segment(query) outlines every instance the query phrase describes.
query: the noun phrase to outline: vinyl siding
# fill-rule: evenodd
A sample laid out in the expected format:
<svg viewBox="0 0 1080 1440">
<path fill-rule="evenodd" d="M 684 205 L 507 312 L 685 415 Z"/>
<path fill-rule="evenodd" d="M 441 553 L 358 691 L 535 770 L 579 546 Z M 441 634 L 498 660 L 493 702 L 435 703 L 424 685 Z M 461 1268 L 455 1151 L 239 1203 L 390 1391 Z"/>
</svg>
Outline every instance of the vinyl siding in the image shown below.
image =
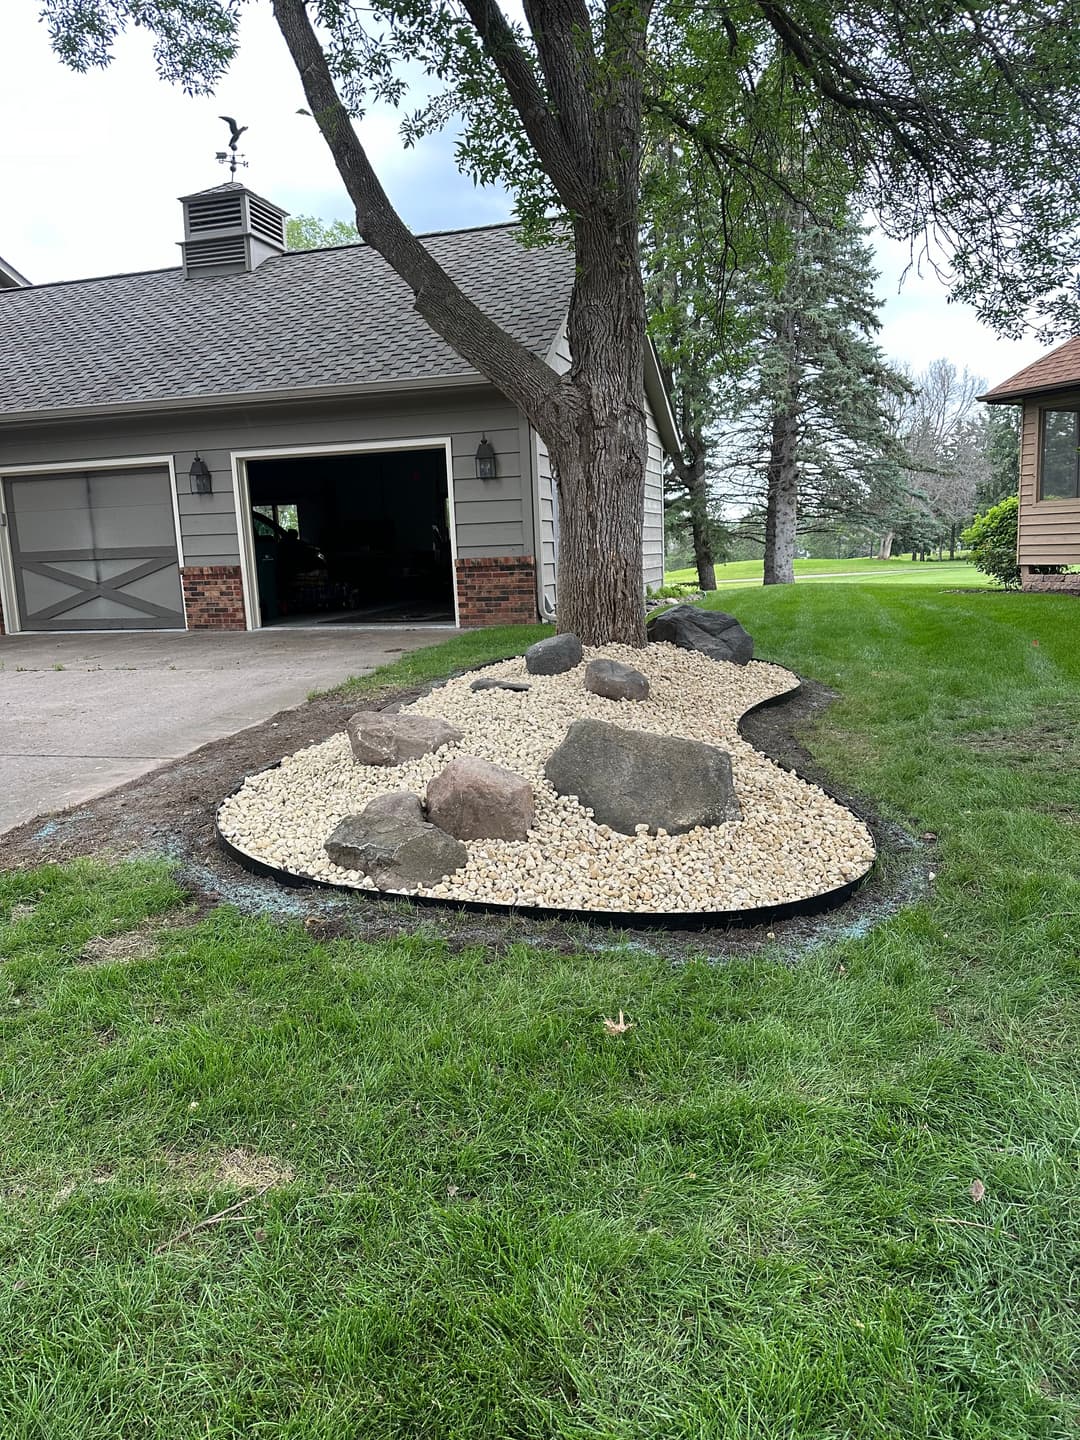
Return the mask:
<svg viewBox="0 0 1080 1440">
<path fill-rule="evenodd" d="M 647 399 L 644 403 L 647 423 L 648 453 L 646 465 L 643 528 L 643 578 L 646 586 L 663 585 L 664 570 L 663 449 L 652 408 Z"/>
<path fill-rule="evenodd" d="M 1068 408 L 1080 406 L 1080 391 L 1064 396 L 1033 398 L 1024 403 L 1020 468 L 1020 503 L 1018 537 L 1018 558 L 1020 565 L 1080 565 L 1080 499 L 1039 501 L 1040 410 L 1055 403 Z"/>
<path fill-rule="evenodd" d="M 71 464 L 109 458 L 170 455 L 174 456 L 185 563 L 195 565 L 233 565 L 239 563 L 239 540 L 233 490 L 232 453 L 256 450 L 451 437 L 457 550 L 459 558 L 524 554 L 531 529 L 528 457 L 523 455 L 518 411 L 492 389 L 479 387 L 452 394 L 373 402 L 262 405 L 131 418 L 0 429 L 0 473 L 8 466 Z M 475 450 L 485 432 L 497 452 L 498 475 L 494 481 L 480 482 L 475 477 Z M 188 474 L 196 448 L 213 473 L 214 491 L 208 496 L 192 495 Z"/>
</svg>

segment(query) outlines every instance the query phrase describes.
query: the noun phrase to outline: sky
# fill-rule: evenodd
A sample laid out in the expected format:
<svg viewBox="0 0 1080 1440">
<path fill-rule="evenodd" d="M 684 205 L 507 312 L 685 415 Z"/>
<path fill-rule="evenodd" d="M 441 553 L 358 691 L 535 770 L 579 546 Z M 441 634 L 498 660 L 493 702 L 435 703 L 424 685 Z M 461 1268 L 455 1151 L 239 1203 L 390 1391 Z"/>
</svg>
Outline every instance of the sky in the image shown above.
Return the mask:
<svg viewBox="0 0 1080 1440">
<path fill-rule="evenodd" d="M 238 178 L 291 213 L 352 219 L 349 202 L 313 120 L 295 112 L 305 103 L 298 77 L 265 2 L 247 8 L 238 55 L 214 98 L 192 98 L 157 77 L 148 35 L 125 35 L 108 70 L 80 76 L 66 69 L 50 50 L 46 29 L 38 22 L 38 0 L 3 0 L 0 10 L 0 256 L 35 283 L 176 265 L 181 234 L 179 196 L 220 183 L 229 177 L 213 156 L 227 143 L 228 132 L 218 115 L 228 113 L 250 128 L 240 143 L 250 165 Z M 942 355 L 994 385 L 1039 356 L 1045 349 L 1031 338 L 1005 342 L 980 323 L 969 306 L 947 304 L 947 290 L 933 274 L 900 278 L 908 259 L 905 246 L 878 238 L 879 293 L 884 301 L 880 342 L 890 358 L 918 372 Z M 358 128 L 381 180 L 406 222 L 420 232 L 497 222 L 509 217 L 509 199 L 498 189 L 479 189 L 454 169 L 452 135 L 433 136 L 411 151 L 402 148 L 393 111 L 382 110 L 362 121 Z"/>
</svg>

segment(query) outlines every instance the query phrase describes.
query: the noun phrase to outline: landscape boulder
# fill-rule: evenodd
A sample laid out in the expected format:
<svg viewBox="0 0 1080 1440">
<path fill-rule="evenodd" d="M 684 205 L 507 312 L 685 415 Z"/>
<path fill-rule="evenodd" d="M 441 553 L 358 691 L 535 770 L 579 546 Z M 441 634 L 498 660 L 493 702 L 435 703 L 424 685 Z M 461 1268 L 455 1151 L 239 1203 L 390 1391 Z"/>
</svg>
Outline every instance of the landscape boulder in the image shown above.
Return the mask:
<svg viewBox="0 0 1080 1440">
<path fill-rule="evenodd" d="M 716 660 L 745 664 L 753 658 L 754 641 L 735 617 L 724 612 L 704 610 L 691 605 L 678 605 L 656 615 L 646 624 L 649 641 L 670 643 L 682 648 L 699 651 Z"/>
<path fill-rule="evenodd" d="M 346 724 L 354 757 L 358 763 L 375 766 L 394 766 L 437 750 L 442 746 L 459 742 L 463 737 L 463 732 L 442 718 L 407 712 L 360 711 L 353 715 Z"/>
<path fill-rule="evenodd" d="M 416 817 L 420 810 L 419 801 L 411 795 L 415 809 L 409 814 L 403 804 L 396 810 L 381 803 L 399 797 L 379 796 L 359 814 L 345 817 L 325 842 L 326 853 L 334 864 L 369 875 L 380 890 L 410 890 L 429 887 L 467 863 L 467 847 L 436 826 Z"/>
<path fill-rule="evenodd" d="M 515 681 L 507 679 L 489 678 L 480 678 L 471 682 L 470 690 L 476 692 L 496 689 L 514 692 L 528 692 L 531 687 L 528 682 Z"/>
<path fill-rule="evenodd" d="M 532 674 L 543 675 L 553 675 L 567 672 L 580 664 L 583 658 L 583 650 L 579 637 L 566 632 L 542 639 L 526 649 L 524 657 L 527 671 Z"/>
<path fill-rule="evenodd" d="M 595 822 L 630 835 L 643 823 L 652 833 L 661 828 L 674 835 L 701 826 L 713 826 L 741 817 L 733 787 L 730 755 L 726 751 L 699 741 L 625 729 L 601 720 L 585 719 L 572 722 L 565 737 L 546 763 L 545 774 L 559 795 L 575 796 L 582 805 L 592 810 Z"/>
<path fill-rule="evenodd" d="M 459 840 L 487 838 L 524 841 L 534 820 L 535 811 L 532 786 L 524 778 L 478 757 L 464 755 L 455 758 L 428 784 L 426 802 L 429 820 Z"/>
<path fill-rule="evenodd" d="M 588 662 L 585 673 L 585 688 L 592 693 L 613 700 L 643 701 L 649 697 L 650 687 L 647 677 L 635 668 L 614 660 L 599 658 Z"/>
<path fill-rule="evenodd" d="M 361 813 L 364 819 L 369 820 L 390 816 L 415 823 L 422 823 L 425 818 L 423 804 L 419 797 L 410 791 L 398 790 L 378 795 L 368 802 Z"/>
</svg>

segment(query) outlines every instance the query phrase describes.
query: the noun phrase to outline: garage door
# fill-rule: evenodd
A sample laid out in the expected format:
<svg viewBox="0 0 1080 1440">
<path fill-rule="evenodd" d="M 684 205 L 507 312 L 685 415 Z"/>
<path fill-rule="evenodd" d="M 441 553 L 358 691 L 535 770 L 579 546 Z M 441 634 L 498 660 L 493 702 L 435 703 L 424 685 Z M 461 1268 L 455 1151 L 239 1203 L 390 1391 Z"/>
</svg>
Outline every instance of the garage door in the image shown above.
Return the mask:
<svg viewBox="0 0 1080 1440">
<path fill-rule="evenodd" d="M 169 470 L 163 468 L 121 469 L 7 478 L 5 496 L 21 626 L 31 631 L 184 628 L 184 617 Z"/>
</svg>

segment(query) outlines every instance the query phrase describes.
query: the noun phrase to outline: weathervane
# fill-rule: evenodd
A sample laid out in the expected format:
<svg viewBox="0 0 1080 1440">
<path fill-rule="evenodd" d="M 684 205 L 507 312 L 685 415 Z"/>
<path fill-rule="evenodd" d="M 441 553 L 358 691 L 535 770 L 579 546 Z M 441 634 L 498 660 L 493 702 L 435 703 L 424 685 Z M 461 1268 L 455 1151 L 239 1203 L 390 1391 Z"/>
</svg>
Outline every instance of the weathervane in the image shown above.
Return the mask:
<svg viewBox="0 0 1080 1440">
<path fill-rule="evenodd" d="M 234 182 L 237 168 L 247 168 L 248 162 L 245 158 L 237 153 L 237 148 L 240 137 L 249 127 L 240 125 L 231 117 L 223 115 L 218 117 L 228 124 L 231 134 L 228 149 L 217 152 L 216 157 L 219 163 L 228 164 L 230 172 L 230 180 Z"/>
</svg>

